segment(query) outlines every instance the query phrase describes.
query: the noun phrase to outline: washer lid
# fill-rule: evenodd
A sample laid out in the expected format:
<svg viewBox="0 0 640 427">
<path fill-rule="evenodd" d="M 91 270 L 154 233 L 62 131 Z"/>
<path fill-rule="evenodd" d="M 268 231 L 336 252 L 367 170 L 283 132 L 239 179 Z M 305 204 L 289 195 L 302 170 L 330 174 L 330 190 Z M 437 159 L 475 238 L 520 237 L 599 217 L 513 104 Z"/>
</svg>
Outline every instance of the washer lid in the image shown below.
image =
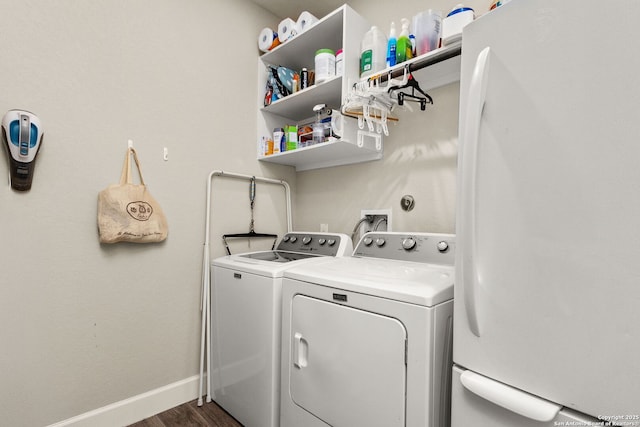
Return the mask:
<svg viewBox="0 0 640 427">
<path fill-rule="evenodd" d="M 282 251 L 279 251 L 281 260 L 272 259 L 275 251 L 257 251 L 255 252 L 229 255 L 214 259 L 211 263 L 211 268 L 227 268 L 268 277 L 276 278 L 283 277 L 283 272 L 295 265 L 316 262 L 328 257 L 315 255 L 301 254 L 301 257 L 292 257 L 284 255 Z"/>
<path fill-rule="evenodd" d="M 248 258 L 257 260 L 284 263 L 320 256 L 321 255 L 316 255 L 304 253 L 300 253 L 274 250 L 275 251 L 253 252 L 254 253 L 239 254 L 238 257 L 243 258 Z"/>
<path fill-rule="evenodd" d="M 326 258 L 310 264 L 296 266 L 284 272 L 284 277 L 359 293 L 426 306 L 433 306 L 452 299 L 453 295 L 454 271 L 453 267 L 431 264 L 382 259 L 351 257 L 343 258 Z"/>
</svg>

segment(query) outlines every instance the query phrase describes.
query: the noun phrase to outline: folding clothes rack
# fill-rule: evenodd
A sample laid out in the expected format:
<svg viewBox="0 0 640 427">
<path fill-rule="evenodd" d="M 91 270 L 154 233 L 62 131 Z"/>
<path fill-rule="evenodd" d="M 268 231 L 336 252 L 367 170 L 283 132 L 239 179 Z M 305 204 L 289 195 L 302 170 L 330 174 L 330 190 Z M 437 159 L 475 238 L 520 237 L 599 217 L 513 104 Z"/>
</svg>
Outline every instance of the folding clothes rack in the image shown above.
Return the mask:
<svg viewBox="0 0 640 427">
<path fill-rule="evenodd" d="M 211 199 L 212 183 L 214 176 L 238 179 L 247 180 L 253 183 L 258 182 L 281 185 L 284 186 L 286 202 L 287 232 L 292 232 L 291 204 L 290 187 L 286 181 L 227 172 L 219 170 L 214 170 L 208 175 L 207 186 L 205 228 L 204 246 L 203 251 L 201 307 L 202 315 L 201 340 L 200 367 L 200 375 L 198 393 L 198 406 L 202 406 L 203 400 L 204 359 L 206 349 L 207 367 L 206 400 L 207 404 L 212 401 L 215 397 L 211 390 L 211 351 L 210 326 L 211 316 L 210 297 L 211 299 L 210 284 L 211 275 L 210 268 L 210 251 L 209 247 L 210 235 Z"/>
</svg>

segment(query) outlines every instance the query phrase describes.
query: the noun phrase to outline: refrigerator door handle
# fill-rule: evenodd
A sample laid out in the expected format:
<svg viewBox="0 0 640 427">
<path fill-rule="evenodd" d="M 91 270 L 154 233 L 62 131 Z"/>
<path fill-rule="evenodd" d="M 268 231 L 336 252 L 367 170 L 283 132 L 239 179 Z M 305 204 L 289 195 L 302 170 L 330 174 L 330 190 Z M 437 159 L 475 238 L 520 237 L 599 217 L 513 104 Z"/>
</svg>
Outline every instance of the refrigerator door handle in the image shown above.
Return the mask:
<svg viewBox="0 0 640 427">
<path fill-rule="evenodd" d="M 478 284 L 478 274 L 476 266 L 476 229 L 475 224 L 476 218 L 477 156 L 481 119 L 486 97 L 488 81 L 490 47 L 486 47 L 479 54 L 475 65 L 469 89 L 469 93 L 463 137 L 463 171 L 462 184 L 465 189 L 463 193 L 465 197 L 462 201 L 462 207 L 460 211 L 463 215 L 462 224 L 467 241 L 460 245 L 462 249 L 461 259 L 462 279 L 464 291 L 464 304 L 469 328 L 474 335 L 480 338 L 480 327 L 478 319 L 476 296 L 476 291 Z"/>
<path fill-rule="evenodd" d="M 459 377 L 462 384 L 466 389 L 484 399 L 517 414 L 530 419 L 541 422 L 549 422 L 555 419 L 562 407 L 558 405 L 530 394 L 508 386 L 504 384 L 467 370 Z"/>
</svg>

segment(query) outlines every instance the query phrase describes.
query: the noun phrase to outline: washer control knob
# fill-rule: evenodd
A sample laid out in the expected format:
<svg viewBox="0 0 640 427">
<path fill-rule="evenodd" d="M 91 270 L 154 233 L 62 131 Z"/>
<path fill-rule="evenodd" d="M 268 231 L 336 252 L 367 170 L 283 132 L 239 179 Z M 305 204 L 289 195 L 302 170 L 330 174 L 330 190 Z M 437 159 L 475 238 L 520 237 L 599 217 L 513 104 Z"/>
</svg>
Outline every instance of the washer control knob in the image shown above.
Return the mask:
<svg viewBox="0 0 640 427">
<path fill-rule="evenodd" d="M 319 246 L 320 244 L 321 246 L 325 244 L 326 243 L 326 239 L 322 238 L 318 239 Z"/>
<path fill-rule="evenodd" d="M 375 242 L 378 247 L 382 247 L 384 246 L 386 242 L 384 238 L 377 238 Z"/>
<path fill-rule="evenodd" d="M 445 241 L 439 241 L 437 245 L 437 249 L 441 252 L 446 252 L 449 248 L 449 244 Z"/>
<path fill-rule="evenodd" d="M 297 237 L 295 236 L 291 236 L 290 238 L 290 242 L 293 243 L 295 243 L 297 241 Z"/>
<path fill-rule="evenodd" d="M 369 246 L 373 243 L 373 239 L 369 237 L 365 237 L 363 240 L 363 242 L 365 246 Z"/>
<path fill-rule="evenodd" d="M 327 242 L 329 246 L 334 246 L 336 244 L 336 240 L 334 239 L 328 239 L 328 241 Z"/>
<path fill-rule="evenodd" d="M 302 243 L 305 245 L 307 245 L 311 243 L 312 239 L 310 236 L 305 236 L 304 238 L 303 236 Z"/>
<path fill-rule="evenodd" d="M 416 244 L 415 238 L 409 237 L 402 240 L 402 247 L 406 250 L 411 250 L 415 248 Z"/>
<path fill-rule="evenodd" d="M 290 236 L 289 235 L 285 235 L 282 240 L 284 242 L 288 242 L 290 240 Z"/>
</svg>

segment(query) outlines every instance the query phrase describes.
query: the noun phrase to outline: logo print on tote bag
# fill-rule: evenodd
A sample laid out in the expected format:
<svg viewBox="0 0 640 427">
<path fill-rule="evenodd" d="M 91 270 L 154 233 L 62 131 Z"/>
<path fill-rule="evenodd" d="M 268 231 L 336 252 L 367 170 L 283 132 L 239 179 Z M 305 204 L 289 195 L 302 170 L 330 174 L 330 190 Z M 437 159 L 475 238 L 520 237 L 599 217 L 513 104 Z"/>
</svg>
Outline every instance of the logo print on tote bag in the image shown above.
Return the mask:
<svg viewBox="0 0 640 427">
<path fill-rule="evenodd" d="M 151 216 L 153 212 L 153 208 L 149 203 L 142 201 L 136 201 L 128 204 L 126 209 L 130 216 L 139 221 L 147 221 Z"/>
</svg>

